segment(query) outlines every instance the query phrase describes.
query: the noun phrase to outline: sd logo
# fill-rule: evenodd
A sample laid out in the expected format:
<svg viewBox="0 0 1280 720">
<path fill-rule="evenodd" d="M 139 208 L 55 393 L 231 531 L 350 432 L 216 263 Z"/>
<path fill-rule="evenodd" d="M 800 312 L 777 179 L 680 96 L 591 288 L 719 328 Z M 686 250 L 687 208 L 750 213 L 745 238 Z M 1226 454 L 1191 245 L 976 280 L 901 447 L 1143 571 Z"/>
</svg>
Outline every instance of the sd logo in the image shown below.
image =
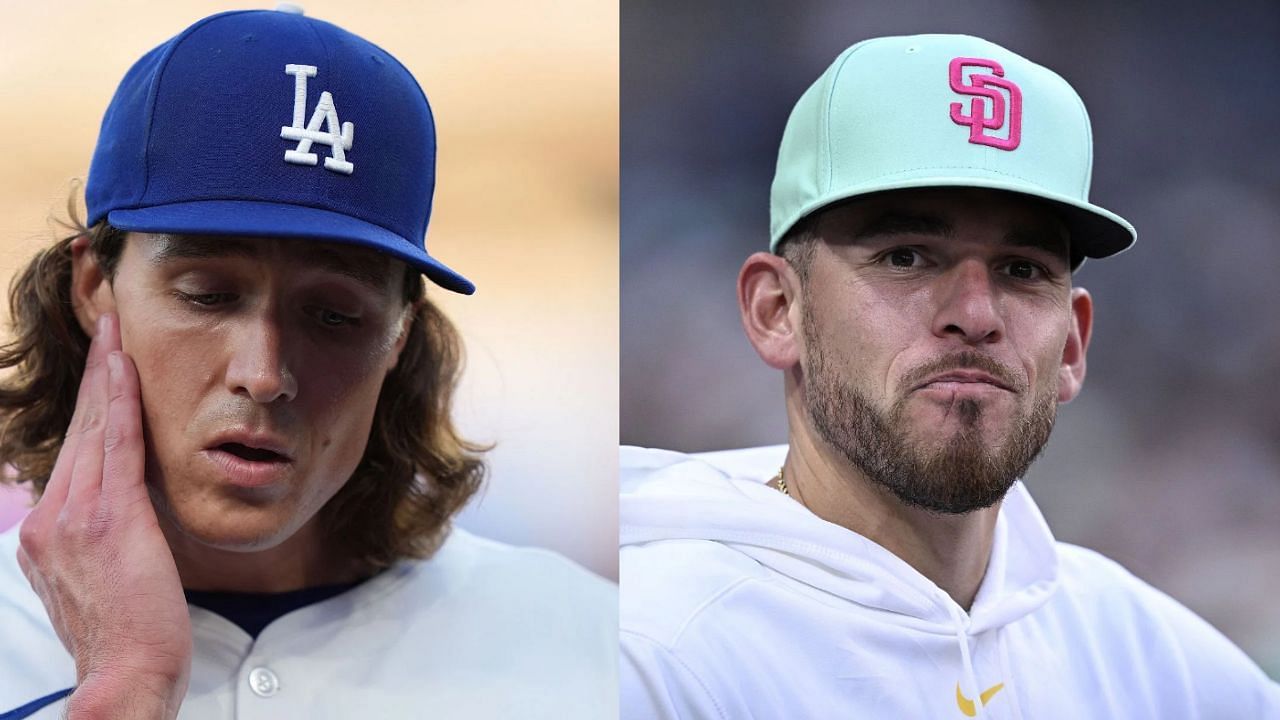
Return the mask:
<svg viewBox="0 0 1280 720">
<path fill-rule="evenodd" d="M 967 116 L 962 111 L 963 103 L 957 102 L 950 104 L 950 117 L 957 124 L 970 126 L 969 142 L 1011 151 L 1020 145 L 1022 98 L 1020 88 L 1012 82 L 1003 78 L 1004 70 L 997 61 L 979 58 L 955 57 L 949 64 L 950 89 L 958 93 L 972 96 Z M 988 130 L 999 130 L 1008 123 L 1007 137 L 986 134 Z M 974 71 L 965 76 L 965 68 L 974 68 L 992 73 Z M 1005 93 L 1009 96 L 1006 102 Z"/>
</svg>

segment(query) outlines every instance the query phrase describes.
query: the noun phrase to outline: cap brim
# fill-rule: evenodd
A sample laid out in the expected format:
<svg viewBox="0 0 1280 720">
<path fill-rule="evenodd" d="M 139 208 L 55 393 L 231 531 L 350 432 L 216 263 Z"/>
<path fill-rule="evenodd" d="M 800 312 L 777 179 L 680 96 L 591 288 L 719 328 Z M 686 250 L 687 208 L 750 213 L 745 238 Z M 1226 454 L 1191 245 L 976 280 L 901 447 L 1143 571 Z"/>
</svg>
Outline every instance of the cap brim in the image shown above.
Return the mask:
<svg viewBox="0 0 1280 720">
<path fill-rule="evenodd" d="M 207 234 L 310 239 L 355 245 L 380 251 L 405 262 L 441 287 L 462 294 L 474 294 L 474 284 L 427 254 L 423 248 L 384 228 L 349 216 L 326 210 L 279 203 L 239 200 L 210 200 L 178 203 L 134 209 L 112 210 L 107 217 L 111 225 L 126 231 L 157 233 Z"/>
<path fill-rule="evenodd" d="M 850 187 L 826 194 L 819 202 L 812 203 L 804 208 L 784 226 L 788 230 L 804 217 L 828 205 L 866 195 L 892 190 L 922 188 L 975 188 L 1005 191 L 1049 201 L 1061 212 L 1061 216 L 1071 235 L 1071 265 L 1074 270 L 1087 258 L 1104 258 L 1124 251 L 1136 243 L 1136 229 L 1123 218 L 1101 207 L 1024 183 L 1016 183 L 987 177 L 941 176 L 926 176 Z M 772 241 L 771 248 L 775 249 L 785 231 Z"/>
</svg>

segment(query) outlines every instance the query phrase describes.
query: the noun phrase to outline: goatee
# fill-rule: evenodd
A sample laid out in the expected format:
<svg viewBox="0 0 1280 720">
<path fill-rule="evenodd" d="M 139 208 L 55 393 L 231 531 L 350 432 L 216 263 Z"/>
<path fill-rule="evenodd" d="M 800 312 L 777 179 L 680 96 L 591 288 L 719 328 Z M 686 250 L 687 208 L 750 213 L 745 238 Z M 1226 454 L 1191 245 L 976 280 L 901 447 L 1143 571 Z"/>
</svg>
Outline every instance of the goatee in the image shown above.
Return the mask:
<svg viewBox="0 0 1280 720">
<path fill-rule="evenodd" d="M 814 337 L 810 317 L 803 322 L 809 361 L 804 373 L 805 400 L 810 418 L 821 437 L 840 452 L 871 481 L 887 490 L 905 504 L 942 514 L 960 514 L 991 506 L 1002 499 L 1016 480 L 1024 474 L 1046 444 L 1056 416 L 1056 397 L 1051 387 L 1038 391 L 1031 409 L 1012 419 L 1002 441 L 995 448 L 983 437 L 984 403 L 970 399 L 959 400 L 953 408 L 962 427 L 940 445 L 927 449 L 911 441 L 905 413 L 909 391 L 883 412 L 832 367 L 821 341 Z M 944 357 L 912 371 L 902 385 L 910 390 L 910 378 L 922 378 L 951 369 L 977 367 L 1017 390 L 1027 391 L 1026 384 L 989 357 L 971 350 Z"/>
</svg>

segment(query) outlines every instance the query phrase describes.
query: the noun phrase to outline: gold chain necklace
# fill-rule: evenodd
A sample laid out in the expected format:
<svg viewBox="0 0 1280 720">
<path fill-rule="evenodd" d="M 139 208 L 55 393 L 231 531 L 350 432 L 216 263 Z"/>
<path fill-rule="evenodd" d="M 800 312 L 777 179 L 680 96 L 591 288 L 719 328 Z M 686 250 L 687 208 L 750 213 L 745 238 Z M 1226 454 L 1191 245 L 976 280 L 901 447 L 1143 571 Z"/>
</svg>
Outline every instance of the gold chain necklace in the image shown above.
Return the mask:
<svg viewBox="0 0 1280 720">
<path fill-rule="evenodd" d="M 790 497 L 790 493 L 784 477 L 784 471 L 781 467 L 776 475 L 768 482 L 775 487 L 786 496 Z"/>
</svg>

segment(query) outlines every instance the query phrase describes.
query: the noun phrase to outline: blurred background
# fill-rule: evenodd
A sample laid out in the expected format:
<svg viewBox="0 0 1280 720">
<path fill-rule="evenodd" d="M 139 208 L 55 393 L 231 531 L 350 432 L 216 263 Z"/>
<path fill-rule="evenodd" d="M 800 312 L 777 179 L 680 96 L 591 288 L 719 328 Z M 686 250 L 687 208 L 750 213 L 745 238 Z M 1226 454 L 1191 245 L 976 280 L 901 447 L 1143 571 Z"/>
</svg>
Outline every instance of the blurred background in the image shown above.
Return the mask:
<svg viewBox="0 0 1280 720">
<path fill-rule="evenodd" d="M 308 15 L 335 23 L 380 45 L 413 71 L 432 103 L 439 136 L 438 186 L 427 240 L 432 253 L 476 283 L 479 292 L 470 298 L 436 290 L 434 296 L 465 336 L 469 365 L 455 406 L 464 435 L 495 444 L 488 487 L 463 514 L 460 525 L 505 542 L 554 548 L 605 577 L 616 579 L 618 391 L 618 204 L 618 3 L 595 0 L 436 2 L 314 0 L 301 3 Z M 48 217 L 63 216 L 71 178 L 85 178 L 101 118 L 119 80 L 137 58 L 204 16 L 225 10 L 274 6 L 242 2 L 53 0 L 46 3 L 5 3 L 0 32 L 0 137 L 6 138 L 0 164 L 0 280 L 4 281 L 55 234 Z M 0 525 L 14 522 L 15 512 L 0 506 Z"/>
<path fill-rule="evenodd" d="M 723 0 L 683 3 L 628 0 L 622 4 L 621 438 L 627 444 L 700 451 L 786 442 L 781 376 L 760 362 L 742 334 L 735 297 L 735 276 L 745 256 L 768 245 L 768 193 L 783 125 L 794 102 L 845 47 L 876 35 L 955 32 L 982 36 L 1059 72 L 1083 95 L 1096 138 L 1091 199 L 1135 223 L 1139 244 L 1116 259 L 1088 262 L 1075 279 L 1095 297 L 1096 319 L 1085 391 L 1061 411 L 1053 440 L 1026 479 L 1058 539 L 1096 548 L 1208 618 L 1276 678 L 1280 677 L 1280 315 L 1280 172 L 1280 2 L 1223 0 L 1206 13 L 1203 3 L 993 0 L 959 3 L 925 0 L 872 3 L 818 0 L 747 4 Z"/>
</svg>

